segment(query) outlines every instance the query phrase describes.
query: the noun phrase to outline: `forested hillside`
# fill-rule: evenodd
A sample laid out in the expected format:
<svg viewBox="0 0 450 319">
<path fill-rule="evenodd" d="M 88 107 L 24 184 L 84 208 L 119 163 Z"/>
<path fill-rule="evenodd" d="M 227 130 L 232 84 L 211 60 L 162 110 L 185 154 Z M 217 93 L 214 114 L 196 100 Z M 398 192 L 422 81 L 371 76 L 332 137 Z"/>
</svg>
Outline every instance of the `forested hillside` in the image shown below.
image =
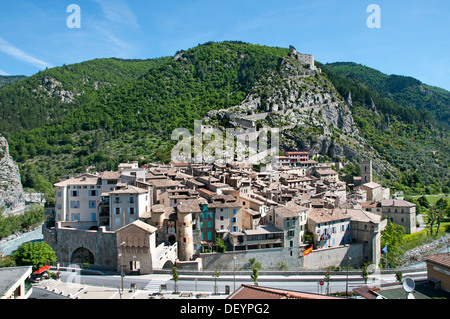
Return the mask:
<svg viewBox="0 0 450 319">
<path fill-rule="evenodd" d="M 208 111 L 223 109 L 240 104 L 263 75 L 270 71 L 279 72 L 281 60 L 288 55 L 288 49 L 253 45 L 240 42 L 210 42 L 191 49 L 177 52 L 175 56 L 148 60 L 101 59 L 50 69 L 18 82 L 0 88 L 0 133 L 8 138 L 11 156 L 21 164 L 24 187 L 46 188 L 62 176 L 83 171 L 90 167 L 96 170 L 116 169 L 119 162 L 131 160 L 148 161 L 168 161 L 173 143 L 169 138 L 175 128 L 192 128 L 194 120 L 203 118 Z M 422 85 L 417 86 L 434 93 L 434 100 L 428 100 L 424 97 L 415 97 L 420 91 L 406 91 L 400 88 L 416 87 L 415 80 L 385 76 L 374 70 L 367 70 L 367 79 L 363 68 L 346 64 L 326 65 L 317 64 L 344 99 L 351 91 L 353 102 L 352 111 L 354 119 L 364 136 L 381 155 L 400 170 L 393 175 L 381 176 L 399 187 L 405 184 L 408 189 L 430 187 L 441 188 L 448 180 L 448 160 L 450 152 L 447 132 L 444 128 L 446 118 L 440 109 L 449 110 L 447 91 Z M 392 80 L 398 88 L 393 90 Z M 400 180 L 392 178 L 398 173 Z M 403 104 L 398 99 L 409 102 Z"/>
<path fill-rule="evenodd" d="M 26 78 L 26 76 L 1 76 L 0 74 L 0 87 L 11 84 L 15 82 L 19 81 Z"/>
<path fill-rule="evenodd" d="M 398 178 L 394 179 L 388 173 L 385 177 L 395 188 L 420 193 L 440 193 L 442 186 L 449 186 L 450 147 L 448 114 L 450 109 L 450 92 L 441 89 L 428 86 L 413 78 L 394 75 L 389 76 L 378 71 L 355 63 L 334 63 L 332 64 L 320 65 L 342 96 L 346 98 L 351 94 L 353 117 L 364 136 L 377 151 L 381 155 L 389 162 L 398 169 Z"/>
</svg>

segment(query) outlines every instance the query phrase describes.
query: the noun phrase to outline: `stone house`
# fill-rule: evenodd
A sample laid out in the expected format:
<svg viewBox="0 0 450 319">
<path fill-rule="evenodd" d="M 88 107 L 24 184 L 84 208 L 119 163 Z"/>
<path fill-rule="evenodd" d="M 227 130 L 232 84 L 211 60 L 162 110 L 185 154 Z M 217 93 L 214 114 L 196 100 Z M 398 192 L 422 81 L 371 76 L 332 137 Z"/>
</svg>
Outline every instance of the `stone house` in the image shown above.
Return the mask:
<svg viewBox="0 0 450 319">
<path fill-rule="evenodd" d="M 411 234 L 416 232 L 417 227 L 416 225 L 417 221 L 416 216 L 416 205 L 404 200 L 390 199 L 388 200 L 382 200 L 381 204 L 382 210 L 382 215 L 387 217 L 390 221 L 396 224 L 400 225 L 404 227 L 407 234 Z"/>
<path fill-rule="evenodd" d="M 122 227 L 116 231 L 116 235 L 118 254 L 118 259 L 117 263 L 118 267 L 117 271 L 119 272 L 123 269 L 124 273 L 129 274 L 147 274 L 152 273 L 156 262 L 155 248 L 156 248 L 155 236 L 156 228 L 143 222 L 137 220 Z"/>
<path fill-rule="evenodd" d="M 352 241 L 358 243 L 363 243 L 363 251 L 362 262 L 372 262 L 378 265 L 381 259 L 381 249 L 380 245 L 381 233 L 381 216 L 374 213 L 368 212 L 361 209 L 349 209 L 348 212 L 351 216 L 351 231 Z"/>
<path fill-rule="evenodd" d="M 118 189 L 109 193 L 110 195 L 110 229 L 114 231 L 145 216 L 150 214 L 150 190 L 145 189 L 129 185 L 125 187 Z"/>
<path fill-rule="evenodd" d="M 311 208 L 308 212 L 308 231 L 313 234 L 314 247 L 319 249 L 339 246 L 352 243 L 351 228 L 351 216 L 346 209 L 341 209 Z"/>
</svg>

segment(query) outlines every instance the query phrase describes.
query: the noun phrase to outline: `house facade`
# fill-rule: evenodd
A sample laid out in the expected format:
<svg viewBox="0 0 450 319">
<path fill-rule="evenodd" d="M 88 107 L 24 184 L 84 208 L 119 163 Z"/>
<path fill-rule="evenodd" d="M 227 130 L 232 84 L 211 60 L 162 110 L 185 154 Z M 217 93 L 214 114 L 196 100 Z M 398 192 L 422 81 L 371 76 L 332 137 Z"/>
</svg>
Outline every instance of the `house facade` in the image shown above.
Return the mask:
<svg viewBox="0 0 450 319">
<path fill-rule="evenodd" d="M 417 224 L 416 213 L 416 205 L 407 201 L 403 200 L 391 199 L 386 200 L 382 200 L 381 204 L 382 210 L 382 215 L 387 217 L 390 221 L 396 224 L 400 225 L 404 227 L 407 234 L 415 233 L 417 229 L 416 222 Z"/>
<path fill-rule="evenodd" d="M 313 235 L 314 247 L 320 249 L 334 247 L 352 243 L 351 228 L 351 216 L 346 209 L 324 209 L 311 208 L 308 212 L 308 229 Z"/>
</svg>

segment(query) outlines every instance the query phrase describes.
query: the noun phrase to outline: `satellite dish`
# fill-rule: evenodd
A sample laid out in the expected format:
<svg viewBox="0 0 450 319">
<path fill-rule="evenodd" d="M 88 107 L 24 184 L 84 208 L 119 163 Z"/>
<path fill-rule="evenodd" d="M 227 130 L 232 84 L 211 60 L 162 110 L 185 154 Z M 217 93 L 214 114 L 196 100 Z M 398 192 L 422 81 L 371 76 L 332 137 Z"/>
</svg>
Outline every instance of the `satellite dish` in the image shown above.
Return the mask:
<svg viewBox="0 0 450 319">
<path fill-rule="evenodd" d="M 409 293 L 413 291 L 414 291 L 415 287 L 415 283 L 413 279 L 409 277 L 408 277 L 404 279 L 402 283 L 404 290 Z"/>
</svg>

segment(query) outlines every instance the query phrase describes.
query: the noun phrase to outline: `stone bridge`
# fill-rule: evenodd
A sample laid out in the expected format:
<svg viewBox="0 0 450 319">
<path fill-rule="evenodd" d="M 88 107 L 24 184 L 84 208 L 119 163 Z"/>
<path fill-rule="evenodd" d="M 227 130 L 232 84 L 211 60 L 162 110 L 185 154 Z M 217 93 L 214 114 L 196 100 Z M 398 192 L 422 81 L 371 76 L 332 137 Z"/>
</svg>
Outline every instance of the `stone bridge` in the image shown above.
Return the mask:
<svg viewBox="0 0 450 319">
<path fill-rule="evenodd" d="M 166 246 L 163 244 L 159 245 L 156 249 L 155 260 L 154 258 L 153 264 L 153 268 L 154 270 L 167 269 L 171 269 L 175 264 L 178 257 L 177 249 L 177 243 L 174 244 L 170 246 Z"/>
</svg>

